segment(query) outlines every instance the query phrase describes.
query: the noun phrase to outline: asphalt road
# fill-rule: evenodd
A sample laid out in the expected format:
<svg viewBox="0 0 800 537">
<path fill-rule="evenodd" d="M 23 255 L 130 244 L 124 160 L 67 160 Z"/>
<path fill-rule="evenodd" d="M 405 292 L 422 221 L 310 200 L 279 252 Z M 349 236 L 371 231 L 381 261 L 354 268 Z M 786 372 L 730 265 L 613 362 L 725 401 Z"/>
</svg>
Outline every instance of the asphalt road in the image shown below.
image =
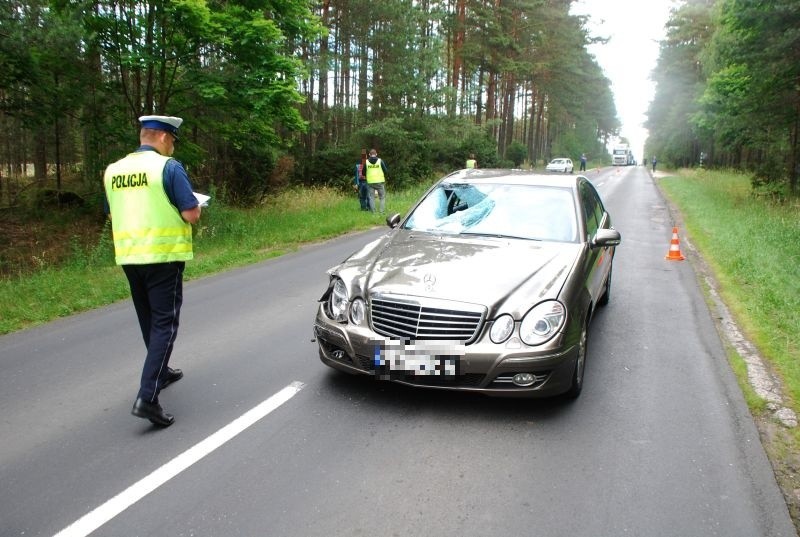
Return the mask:
<svg viewBox="0 0 800 537">
<path fill-rule="evenodd" d="M 785 536 L 797 535 L 688 262 L 665 261 L 673 225 L 665 203 L 643 167 L 589 171 L 624 238 L 615 260 L 611 303 L 598 313 L 591 328 L 585 387 L 578 401 L 497 399 L 417 390 L 337 373 L 320 364 L 311 331 L 316 303 L 327 282 L 325 271 L 383 230 L 348 236 L 247 268 L 187 283 L 181 328 L 171 366 L 183 368 L 186 377 L 161 394 L 161 403 L 177 417 L 175 425 L 162 431 L 130 415 L 144 351 L 132 306 L 125 302 L 0 338 L 0 536 L 88 535 L 105 536 L 576 536 Z"/>
</svg>

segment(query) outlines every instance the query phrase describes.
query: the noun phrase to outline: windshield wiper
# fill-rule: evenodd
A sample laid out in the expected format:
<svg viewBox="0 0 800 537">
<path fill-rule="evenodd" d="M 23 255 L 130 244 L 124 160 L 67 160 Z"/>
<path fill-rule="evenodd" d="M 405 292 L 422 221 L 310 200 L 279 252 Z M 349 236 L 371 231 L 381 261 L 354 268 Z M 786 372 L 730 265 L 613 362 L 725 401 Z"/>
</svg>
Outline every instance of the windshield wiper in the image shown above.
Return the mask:
<svg viewBox="0 0 800 537">
<path fill-rule="evenodd" d="M 483 236 L 487 237 L 498 238 L 506 238 L 513 239 L 530 240 L 539 242 L 543 239 L 530 237 L 510 235 L 506 234 L 481 232 L 467 231 L 466 230 L 459 232 L 459 235 Z"/>
</svg>

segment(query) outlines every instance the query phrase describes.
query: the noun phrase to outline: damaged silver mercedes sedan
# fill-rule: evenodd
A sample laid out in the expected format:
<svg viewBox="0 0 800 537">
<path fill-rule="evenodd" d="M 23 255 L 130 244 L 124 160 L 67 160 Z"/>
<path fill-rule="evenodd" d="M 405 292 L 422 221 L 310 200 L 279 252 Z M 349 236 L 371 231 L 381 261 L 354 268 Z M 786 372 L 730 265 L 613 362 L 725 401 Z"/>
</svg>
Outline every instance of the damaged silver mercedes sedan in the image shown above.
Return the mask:
<svg viewBox="0 0 800 537">
<path fill-rule="evenodd" d="M 329 270 L 330 284 L 320 299 L 313 330 L 322 362 L 335 369 L 419 387 L 476 392 L 499 396 L 541 397 L 562 394 L 577 398 L 583 388 L 589 326 L 596 307 L 607 304 L 610 296 L 613 256 L 621 238 L 593 185 L 583 176 L 540 175 L 522 171 L 473 169 L 454 172 L 433 185 L 404 218 L 397 214 L 386 219 L 391 231 Z"/>
</svg>

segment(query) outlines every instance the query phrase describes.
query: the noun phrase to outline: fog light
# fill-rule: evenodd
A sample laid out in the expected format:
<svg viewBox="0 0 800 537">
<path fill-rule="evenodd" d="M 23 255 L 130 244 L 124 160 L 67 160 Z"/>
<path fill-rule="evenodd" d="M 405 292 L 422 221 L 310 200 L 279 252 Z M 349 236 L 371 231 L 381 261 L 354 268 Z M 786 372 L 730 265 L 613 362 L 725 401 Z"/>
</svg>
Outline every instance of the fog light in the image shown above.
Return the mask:
<svg viewBox="0 0 800 537">
<path fill-rule="evenodd" d="M 337 360 L 343 360 L 345 356 L 345 352 L 340 349 L 336 349 L 331 352 L 333 358 Z"/>
<path fill-rule="evenodd" d="M 515 385 L 523 387 L 531 386 L 535 381 L 535 376 L 530 373 L 518 373 L 513 376 L 512 381 Z"/>
</svg>

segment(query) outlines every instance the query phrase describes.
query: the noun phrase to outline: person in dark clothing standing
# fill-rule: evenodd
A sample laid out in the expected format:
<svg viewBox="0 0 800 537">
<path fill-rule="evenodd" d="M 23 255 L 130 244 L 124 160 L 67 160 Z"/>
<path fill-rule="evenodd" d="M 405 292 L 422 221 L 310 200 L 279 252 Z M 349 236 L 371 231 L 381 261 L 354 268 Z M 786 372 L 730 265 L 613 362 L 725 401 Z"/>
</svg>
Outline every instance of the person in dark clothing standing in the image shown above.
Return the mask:
<svg viewBox="0 0 800 537">
<path fill-rule="evenodd" d="M 169 116 L 141 116 L 140 146 L 136 151 L 109 165 L 104 174 L 104 186 L 112 228 L 116 263 L 121 266 L 128 280 L 132 298 L 147 351 L 140 380 L 140 387 L 131 413 L 146 420 L 165 428 L 174 422 L 174 417 L 163 410 L 159 403 L 159 392 L 183 377 L 183 371 L 168 367 L 177 333 L 183 296 L 182 281 L 185 262 L 193 258 L 192 239 L 192 225 L 199 221 L 201 210 L 186 172 L 180 162 L 171 158 L 182 118 Z"/>
<path fill-rule="evenodd" d="M 369 188 L 367 184 L 366 179 L 362 170 L 362 165 L 360 161 L 356 163 L 354 173 L 354 187 L 357 190 L 361 211 L 370 211 L 368 199 L 369 193 Z"/>
</svg>

